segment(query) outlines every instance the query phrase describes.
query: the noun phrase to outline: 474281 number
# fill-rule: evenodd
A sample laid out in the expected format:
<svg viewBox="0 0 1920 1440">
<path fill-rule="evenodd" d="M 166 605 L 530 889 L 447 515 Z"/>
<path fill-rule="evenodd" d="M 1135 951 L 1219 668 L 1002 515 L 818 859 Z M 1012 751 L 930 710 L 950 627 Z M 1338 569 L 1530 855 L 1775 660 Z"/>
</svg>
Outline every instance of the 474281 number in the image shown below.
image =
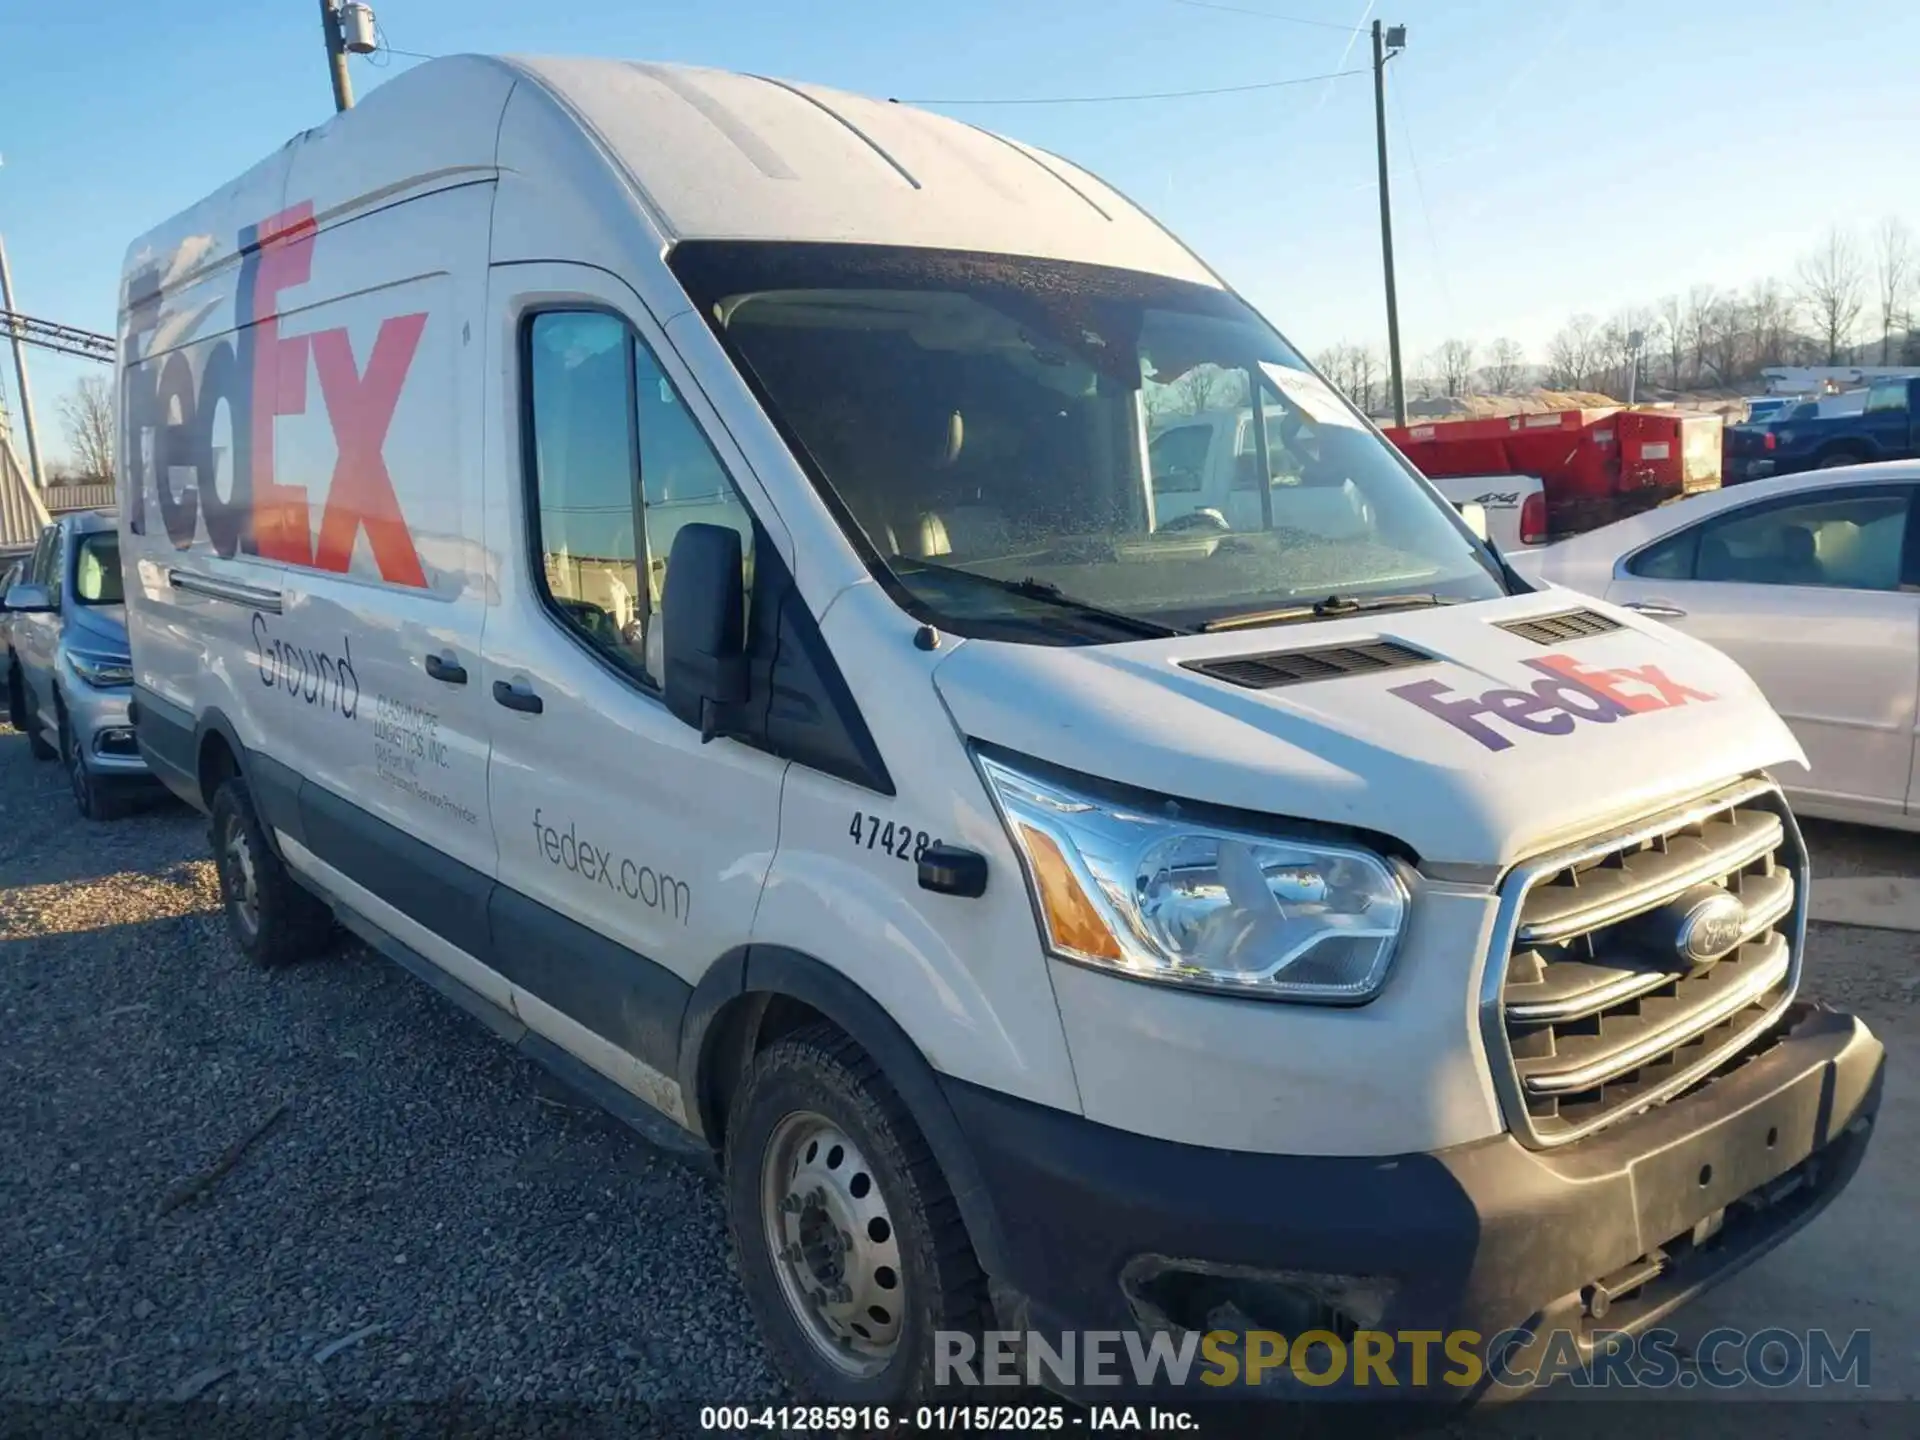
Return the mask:
<svg viewBox="0 0 1920 1440">
<path fill-rule="evenodd" d="M 855 811 L 847 832 L 855 845 L 868 850 L 877 850 L 903 861 L 917 862 L 929 847 L 941 843 L 925 831 L 892 821 L 871 813 Z"/>
</svg>

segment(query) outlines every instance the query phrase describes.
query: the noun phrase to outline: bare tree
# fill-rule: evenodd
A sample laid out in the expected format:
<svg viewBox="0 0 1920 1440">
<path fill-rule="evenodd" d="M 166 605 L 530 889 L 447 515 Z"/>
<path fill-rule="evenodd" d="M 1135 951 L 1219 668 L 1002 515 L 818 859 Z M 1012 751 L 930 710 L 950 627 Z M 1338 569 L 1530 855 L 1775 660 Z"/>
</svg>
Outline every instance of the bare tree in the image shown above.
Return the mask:
<svg viewBox="0 0 1920 1440">
<path fill-rule="evenodd" d="M 1637 307 L 1631 307 L 1614 314 L 1600 331 L 1597 339 L 1594 369 L 1600 382 L 1597 388 L 1624 399 L 1632 388 L 1630 372 L 1647 340 L 1654 321 L 1649 311 Z"/>
<path fill-rule="evenodd" d="M 1703 380 L 1708 350 L 1715 330 L 1715 318 L 1719 303 L 1718 293 L 1711 284 L 1695 284 L 1688 293 L 1683 326 L 1686 338 L 1686 347 L 1691 360 L 1691 383 L 1697 385 Z"/>
<path fill-rule="evenodd" d="M 1743 350 L 1747 343 L 1748 329 L 1745 307 L 1736 297 L 1729 295 L 1716 295 L 1704 318 L 1705 361 L 1717 384 L 1727 384 L 1737 379 L 1740 372 Z"/>
<path fill-rule="evenodd" d="M 111 481 L 114 473 L 114 421 L 111 390 L 107 380 L 99 375 L 80 379 L 59 405 L 60 419 L 78 476 L 90 481 Z"/>
<path fill-rule="evenodd" d="M 1686 350 L 1686 311 L 1684 303 L 1678 294 L 1670 294 L 1659 301 L 1658 312 L 1660 329 L 1667 350 L 1669 383 L 1675 390 L 1684 386 L 1683 369 Z"/>
<path fill-rule="evenodd" d="M 1187 413 L 1199 414 L 1213 408 L 1217 392 L 1220 388 L 1221 373 L 1218 368 L 1210 364 L 1202 364 L 1191 370 L 1174 382 L 1173 389 Z"/>
<path fill-rule="evenodd" d="M 1787 363 L 1788 348 L 1792 338 L 1792 302 L 1777 279 L 1768 277 L 1754 282 L 1749 291 L 1745 306 L 1745 319 L 1750 332 L 1750 364 L 1754 371 Z"/>
<path fill-rule="evenodd" d="M 1378 352 L 1370 345 L 1356 345 L 1351 349 L 1349 395 L 1362 410 L 1370 414 L 1375 410 L 1378 386 L 1382 383 L 1383 363 Z"/>
<path fill-rule="evenodd" d="M 1914 262 L 1911 233 L 1905 223 L 1897 217 L 1888 217 L 1881 223 L 1878 232 L 1875 296 L 1878 304 L 1881 334 L 1880 361 L 1882 365 L 1892 365 L 1893 337 L 1896 326 L 1905 314 L 1914 278 Z"/>
<path fill-rule="evenodd" d="M 1338 389 L 1353 399 L 1350 381 L 1352 365 L 1351 358 L 1352 346 L 1343 341 L 1321 351 L 1313 359 L 1314 366 Z"/>
<path fill-rule="evenodd" d="M 1803 258 L 1799 264 L 1800 293 L 1812 325 L 1824 345 L 1827 365 L 1840 365 L 1843 350 L 1848 346 L 1863 307 L 1863 269 L 1859 254 L 1849 234 L 1835 226 L 1818 249 Z"/>
<path fill-rule="evenodd" d="M 1493 341 L 1489 349 L 1487 362 L 1482 371 L 1483 380 L 1489 391 L 1495 394 L 1506 394 L 1514 392 L 1520 387 L 1526 362 L 1523 348 L 1511 338 L 1502 337 Z"/>
<path fill-rule="evenodd" d="M 1441 393 L 1448 397 L 1458 397 L 1466 392 L 1472 377 L 1474 362 L 1474 347 L 1472 342 L 1451 337 L 1442 343 L 1430 358 L 1428 362 Z"/>
<path fill-rule="evenodd" d="M 1549 346 L 1549 372 L 1552 383 L 1562 389 L 1585 389 L 1592 381 L 1597 359 L 1599 324 L 1591 314 L 1580 314 L 1572 317 L 1551 340 Z"/>
</svg>

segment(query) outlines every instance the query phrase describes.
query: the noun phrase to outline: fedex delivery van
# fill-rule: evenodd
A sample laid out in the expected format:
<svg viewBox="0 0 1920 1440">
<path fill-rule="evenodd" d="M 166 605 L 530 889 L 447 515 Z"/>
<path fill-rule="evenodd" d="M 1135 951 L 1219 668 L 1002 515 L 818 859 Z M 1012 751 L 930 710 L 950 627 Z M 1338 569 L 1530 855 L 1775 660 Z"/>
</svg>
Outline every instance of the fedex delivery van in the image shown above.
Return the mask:
<svg viewBox="0 0 1920 1440">
<path fill-rule="evenodd" d="M 921 1400 L 976 1381 L 953 1337 L 1105 1331 L 1560 1331 L 1640 1330 L 1780 1242 L 1848 1183 L 1877 1110 L 1883 1050 L 1857 1019 L 1802 1001 L 1808 858 L 1769 769 L 1801 756 L 1748 677 L 1717 652 L 1618 607 L 1525 585 L 1218 274 L 1112 187 L 1058 156 L 933 114 L 786 81 L 647 63 L 449 58 L 407 72 L 130 247 L 120 305 L 123 547 L 139 742 L 155 773 L 205 811 L 236 943 L 267 966 L 314 954 L 338 923 L 487 1017 L 502 1035 L 718 1156 L 741 1276 L 773 1357 L 798 1392 L 858 1404 Z M 1148 430 L 1168 391 L 1199 375 L 1239 391 L 1261 446 L 1288 445 L 1289 494 L 1204 527 L 1162 522 Z"/>
</svg>

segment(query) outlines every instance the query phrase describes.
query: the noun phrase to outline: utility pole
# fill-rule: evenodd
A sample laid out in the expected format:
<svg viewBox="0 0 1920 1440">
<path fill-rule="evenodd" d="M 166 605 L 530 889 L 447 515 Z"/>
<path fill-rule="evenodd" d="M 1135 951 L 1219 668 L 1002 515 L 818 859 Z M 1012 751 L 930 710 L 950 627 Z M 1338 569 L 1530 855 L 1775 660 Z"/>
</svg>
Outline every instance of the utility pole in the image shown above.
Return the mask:
<svg viewBox="0 0 1920 1440">
<path fill-rule="evenodd" d="M 1404 427 L 1407 423 L 1404 370 L 1402 362 L 1393 249 L 1385 90 L 1385 61 L 1406 46 L 1405 26 L 1386 27 L 1376 18 L 1371 27 L 1375 89 L 1379 196 L 1388 334 L 1390 392 L 1392 397 L 1395 424 Z"/>
<path fill-rule="evenodd" d="M 42 470 L 33 405 L 29 385 L 24 343 L 18 331 L 10 323 L 9 327 L 23 428 L 27 448 L 29 473 L 36 490 L 44 490 L 45 478 Z M 3 238 L 0 238 L 0 306 L 10 314 L 17 314 Z"/>
<path fill-rule="evenodd" d="M 323 33 L 330 66 L 331 80 L 337 113 L 350 109 L 353 104 L 352 87 L 347 65 L 347 53 L 343 38 L 338 0 L 320 0 Z"/>
<path fill-rule="evenodd" d="M 345 112 L 354 104 L 347 64 L 347 54 L 368 55 L 378 49 L 377 27 L 373 9 L 359 0 L 320 0 L 323 30 L 329 61 L 336 112 Z"/>
</svg>

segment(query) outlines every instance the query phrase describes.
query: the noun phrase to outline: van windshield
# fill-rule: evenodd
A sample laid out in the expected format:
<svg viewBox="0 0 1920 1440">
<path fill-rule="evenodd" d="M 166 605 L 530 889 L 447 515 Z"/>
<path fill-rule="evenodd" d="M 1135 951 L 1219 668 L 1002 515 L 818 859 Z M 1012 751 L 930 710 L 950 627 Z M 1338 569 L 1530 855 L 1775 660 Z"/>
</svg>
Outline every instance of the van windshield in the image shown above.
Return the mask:
<svg viewBox="0 0 1920 1440">
<path fill-rule="evenodd" d="M 673 268 L 881 580 L 911 614 L 957 633 L 1050 643 L 1087 643 L 1172 631 L 1325 600 L 1413 595 L 1441 602 L 1501 595 L 1498 565 L 1457 518 L 1255 312 L 1224 290 L 1133 272 L 1030 258 L 890 247 L 753 242 L 687 242 L 673 251 Z"/>
</svg>

